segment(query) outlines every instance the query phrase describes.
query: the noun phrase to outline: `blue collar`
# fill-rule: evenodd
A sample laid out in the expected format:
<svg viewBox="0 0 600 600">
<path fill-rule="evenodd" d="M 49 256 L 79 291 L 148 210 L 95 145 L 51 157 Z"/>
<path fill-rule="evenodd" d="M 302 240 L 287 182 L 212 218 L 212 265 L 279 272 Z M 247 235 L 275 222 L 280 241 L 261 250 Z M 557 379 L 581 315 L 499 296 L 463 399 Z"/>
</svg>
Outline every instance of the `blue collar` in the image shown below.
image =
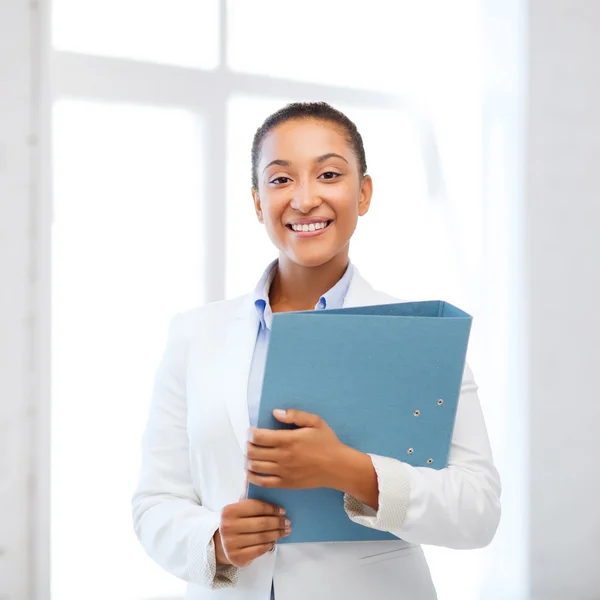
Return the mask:
<svg viewBox="0 0 600 600">
<path fill-rule="evenodd" d="M 278 260 L 276 259 L 268 265 L 260 279 L 253 293 L 254 301 L 262 327 L 270 329 L 272 321 L 272 311 L 269 302 L 269 293 L 276 271 Z M 314 309 L 318 310 L 342 308 L 353 274 L 354 268 L 351 261 L 342 278 L 329 290 L 321 296 Z"/>
</svg>

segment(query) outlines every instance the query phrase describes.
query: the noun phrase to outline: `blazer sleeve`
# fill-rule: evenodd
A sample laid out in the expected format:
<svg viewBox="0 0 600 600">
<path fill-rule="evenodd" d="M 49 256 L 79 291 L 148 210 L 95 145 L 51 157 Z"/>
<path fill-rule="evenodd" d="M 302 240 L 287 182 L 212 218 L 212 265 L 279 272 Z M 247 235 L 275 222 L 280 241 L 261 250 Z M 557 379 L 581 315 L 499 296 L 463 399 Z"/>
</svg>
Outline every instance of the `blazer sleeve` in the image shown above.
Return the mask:
<svg viewBox="0 0 600 600">
<path fill-rule="evenodd" d="M 156 373 L 149 414 L 143 436 L 140 476 L 132 500 L 132 513 L 135 532 L 145 551 L 160 566 L 180 579 L 210 588 L 233 587 L 237 580 L 237 568 L 216 565 L 213 536 L 220 524 L 220 515 L 203 507 L 199 492 L 193 486 L 189 456 L 185 376 L 187 357 L 187 346 L 183 315 L 177 315 L 171 320 L 167 346 Z"/>
<path fill-rule="evenodd" d="M 473 549 L 485 547 L 493 539 L 499 523 L 501 511 L 500 502 L 501 484 L 499 475 L 493 463 L 492 454 L 478 395 L 478 388 L 470 368 L 466 365 L 462 383 L 448 464 L 446 468 L 439 470 L 422 467 L 414 467 L 395 459 L 370 454 L 377 476 L 379 492 L 379 507 L 377 512 L 351 496 L 345 495 L 345 509 L 351 520 L 362 525 L 391 533 L 410 543 L 442 546 L 457 549 Z"/>
</svg>

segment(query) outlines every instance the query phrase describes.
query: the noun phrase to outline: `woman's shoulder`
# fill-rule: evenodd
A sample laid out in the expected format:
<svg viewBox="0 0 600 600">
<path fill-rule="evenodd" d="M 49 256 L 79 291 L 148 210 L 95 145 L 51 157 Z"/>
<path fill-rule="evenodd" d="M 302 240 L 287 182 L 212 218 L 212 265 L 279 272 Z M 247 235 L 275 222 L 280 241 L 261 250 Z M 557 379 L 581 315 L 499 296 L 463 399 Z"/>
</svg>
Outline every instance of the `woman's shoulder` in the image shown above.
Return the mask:
<svg viewBox="0 0 600 600">
<path fill-rule="evenodd" d="M 383 291 L 375 289 L 373 289 L 374 296 L 375 302 L 373 303 L 380 304 L 393 304 L 406 302 L 406 300 L 398 298 Z"/>
<path fill-rule="evenodd" d="M 248 305 L 251 299 L 249 294 L 245 294 L 234 298 L 212 302 L 199 306 L 180 311 L 174 316 L 173 320 L 177 322 L 179 328 L 188 335 L 192 335 L 197 332 L 204 331 L 208 329 L 218 329 L 223 328 L 241 313 Z"/>
<path fill-rule="evenodd" d="M 394 296 L 375 287 L 354 267 L 354 276 L 348 292 L 347 305 L 377 305 L 401 303 L 407 301 Z"/>
</svg>

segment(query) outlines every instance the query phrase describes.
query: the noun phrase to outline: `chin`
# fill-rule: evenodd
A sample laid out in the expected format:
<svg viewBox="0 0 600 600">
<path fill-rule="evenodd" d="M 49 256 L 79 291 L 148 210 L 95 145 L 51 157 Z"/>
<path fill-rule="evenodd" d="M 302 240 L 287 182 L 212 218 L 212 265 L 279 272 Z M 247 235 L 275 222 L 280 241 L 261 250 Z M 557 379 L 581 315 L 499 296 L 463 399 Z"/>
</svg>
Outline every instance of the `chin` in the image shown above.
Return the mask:
<svg viewBox="0 0 600 600">
<path fill-rule="evenodd" d="M 338 252 L 328 253 L 318 252 L 320 253 L 291 253 L 283 252 L 291 261 L 300 266 L 307 268 L 315 268 L 323 266 L 335 258 Z"/>
<path fill-rule="evenodd" d="M 322 266 L 326 264 L 329 260 L 320 260 L 316 259 L 308 260 L 303 260 L 296 258 L 292 258 L 293 262 L 300 266 L 307 268 L 317 268 Z"/>
</svg>

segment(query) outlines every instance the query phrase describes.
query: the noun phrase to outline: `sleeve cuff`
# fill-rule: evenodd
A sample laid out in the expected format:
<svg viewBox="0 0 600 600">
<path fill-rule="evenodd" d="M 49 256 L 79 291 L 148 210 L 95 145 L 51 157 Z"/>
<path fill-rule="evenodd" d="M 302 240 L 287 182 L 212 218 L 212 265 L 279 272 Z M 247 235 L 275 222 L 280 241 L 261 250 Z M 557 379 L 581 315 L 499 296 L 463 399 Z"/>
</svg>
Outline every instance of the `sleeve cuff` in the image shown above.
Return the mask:
<svg viewBox="0 0 600 600">
<path fill-rule="evenodd" d="M 211 589 L 215 589 L 233 587 L 237 584 L 239 573 L 239 568 L 232 565 L 216 565 L 216 557 L 214 539 L 211 537 L 207 551 L 207 556 L 210 572 L 211 570 Z"/>
<path fill-rule="evenodd" d="M 405 464 L 398 460 L 387 457 L 369 454 L 376 472 L 379 492 L 379 509 L 376 511 L 349 494 L 344 495 L 344 507 L 347 515 L 355 523 L 371 528 L 387 532 L 392 532 L 401 528 L 405 521 L 410 501 L 410 483 Z"/>
<path fill-rule="evenodd" d="M 217 565 L 214 541 L 214 534 L 219 526 L 219 515 L 215 515 L 210 521 L 196 531 L 190 542 L 188 563 L 190 580 L 211 589 L 235 587 L 238 581 L 239 569 L 232 565 Z"/>
</svg>

